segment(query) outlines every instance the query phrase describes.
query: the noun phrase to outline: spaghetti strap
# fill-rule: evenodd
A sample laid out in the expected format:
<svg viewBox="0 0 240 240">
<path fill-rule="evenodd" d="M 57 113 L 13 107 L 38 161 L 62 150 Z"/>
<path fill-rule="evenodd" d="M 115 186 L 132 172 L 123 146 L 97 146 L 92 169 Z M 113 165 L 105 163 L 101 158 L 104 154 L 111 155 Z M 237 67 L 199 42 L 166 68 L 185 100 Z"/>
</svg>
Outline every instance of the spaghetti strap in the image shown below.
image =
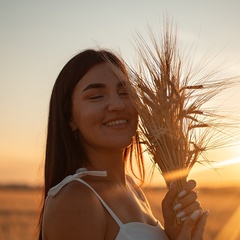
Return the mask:
<svg viewBox="0 0 240 240">
<path fill-rule="evenodd" d="M 66 177 L 59 183 L 55 186 L 50 189 L 48 193 L 48 196 L 55 196 L 62 188 L 62 187 L 71 182 L 74 180 L 81 178 L 87 175 L 96 176 L 107 176 L 107 172 L 105 171 L 87 171 L 87 169 L 83 168 L 81 168 L 77 170 L 75 174 L 71 175 L 70 175 Z"/>
<path fill-rule="evenodd" d="M 94 189 L 87 183 L 81 179 L 77 179 L 75 180 L 82 183 L 91 189 L 96 195 L 100 201 L 112 217 L 118 225 L 120 228 L 123 224 L 120 220 L 116 215 L 106 203 Z"/>
<path fill-rule="evenodd" d="M 46 201 L 50 196 L 52 197 L 56 195 L 65 185 L 73 181 L 77 181 L 83 184 L 92 190 L 109 213 L 119 226 L 120 228 L 123 224 L 120 220 L 116 215 L 106 203 L 94 189 L 87 183 L 83 180 L 81 178 L 88 175 L 95 176 L 107 176 L 107 172 L 105 171 L 87 171 L 87 169 L 83 168 L 81 168 L 77 170 L 76 174 L 72 175 L 70 175 L 65 178 L 58 184 L 49 190 L 48 195 Z"/>
</svg>

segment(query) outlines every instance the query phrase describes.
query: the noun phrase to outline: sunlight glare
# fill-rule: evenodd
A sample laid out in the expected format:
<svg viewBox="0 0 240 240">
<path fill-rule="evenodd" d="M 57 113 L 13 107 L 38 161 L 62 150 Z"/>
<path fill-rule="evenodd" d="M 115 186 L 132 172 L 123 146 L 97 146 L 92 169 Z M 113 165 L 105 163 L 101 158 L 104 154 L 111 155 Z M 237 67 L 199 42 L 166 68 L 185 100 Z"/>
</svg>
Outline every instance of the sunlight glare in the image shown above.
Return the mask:
<svg viewBox="0 0 240 240">
<path fill-rule="evenodd" d="M 233 158 L 235 159 L 231 159 L 227 160 L 214 163 L 213 166 L 216 167 L 229 166 L 230 165 L 239 164 L 240 162 L 240 158 Z"/>
<path fill-rule="evenodd" d="M 172 171 L 170 172 L 165 174 L 164 177 L 167 181 L 172 181 L 177 179 L 188 175 L 188 170 L 186 169 L 181 169 L 183 170 L 176 169 L 178 170 Z M 240 164 L 240 158 L 232 158 L 234 159 L 230 159 L 213 163 L 211 164 L 210 168 L 215 169 L 215 170 L 221 167 L 226 166 L 231 166 L 236 164 Z M 201 167 L 196 168 L 190 171 L 192 171 L 195 173 L 203 172 L 209 170 L 209 167 L 205 166 L 201 166 Z"/>
</svg>

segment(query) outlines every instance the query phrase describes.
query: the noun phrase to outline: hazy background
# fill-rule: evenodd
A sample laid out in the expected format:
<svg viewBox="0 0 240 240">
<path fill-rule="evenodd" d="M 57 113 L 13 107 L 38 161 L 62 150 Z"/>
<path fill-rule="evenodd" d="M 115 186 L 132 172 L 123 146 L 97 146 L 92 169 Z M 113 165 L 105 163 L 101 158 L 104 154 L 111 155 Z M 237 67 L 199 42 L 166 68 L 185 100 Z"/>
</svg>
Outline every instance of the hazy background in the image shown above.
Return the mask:
<svg viewBox="0 0 240 240">
<path fill-rule="evenodd" d="M 180 1 L 162 0 L 123 0 L 119 1 L 109 0 L 94 1 L 90 0 L 48 1 L 18 0 L 0 0 L 0 112 L 0 183 L 14 183 L 37 184 L 41 181 L 44 152 L 48 105 L 52 87 L 57 76 L 62 67 L 72 56 L 86 48 L 99 47 L 109 48 L 120 52 L 127 61 L 134 62 L 134 50 L 132 44 L 137 30 L 144 36 L 148 36 L 148 25 L 157 33 L 162 25 L 163 14 L 167 14 L 178 23 L 179 37 L 182 44 L 186 46 L 197 42 L 198 47 L 196 57 L 203 55 L 209 51 L 215 54 L 219 53 L 217 60 L 222 61 L 223 77 L 240 75 L 240 19 L 239 14 L 240 4 L 239 0 L 203 0 L 199 1 L 185 0 Z M 221 169 L 216 173 L 206 168 L 194 168 L 192 175 L 199 183 L 208 184 L 211 180 L 213 184 L 240 183 L 240 147 L 238 146 L 223 149 L 209 153 L 209 160 L 220 161 L 216 166 Z M 222 107 L 239 115 L 240 85 L 218 99 L 224 103 Z"/>
</svg>

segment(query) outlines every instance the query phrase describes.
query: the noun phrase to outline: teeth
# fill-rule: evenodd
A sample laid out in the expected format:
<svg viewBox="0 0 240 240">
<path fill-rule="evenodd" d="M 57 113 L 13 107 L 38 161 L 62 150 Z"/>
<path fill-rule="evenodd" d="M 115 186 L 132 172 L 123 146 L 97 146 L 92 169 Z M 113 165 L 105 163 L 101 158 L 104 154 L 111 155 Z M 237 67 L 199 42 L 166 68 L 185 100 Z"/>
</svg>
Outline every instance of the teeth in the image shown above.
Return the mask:
<svg viewBox="0 0 240 240">
<path fill-rule="evenodd" d="M 117 121 L 112 121 L 107 123 L 106 125 L 111 126 L 112 126 L 125 123 L 128 121 L 124 120 L 115 120 Z"/>
</svg>

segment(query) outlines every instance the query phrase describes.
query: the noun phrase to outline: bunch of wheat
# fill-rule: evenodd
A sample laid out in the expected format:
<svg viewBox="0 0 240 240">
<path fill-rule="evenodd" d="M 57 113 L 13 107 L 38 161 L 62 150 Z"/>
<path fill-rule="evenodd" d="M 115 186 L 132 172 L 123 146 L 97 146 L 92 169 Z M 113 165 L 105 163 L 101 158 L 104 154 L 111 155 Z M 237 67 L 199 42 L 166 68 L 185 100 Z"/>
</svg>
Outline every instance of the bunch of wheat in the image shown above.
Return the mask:
<svg viewBox="0 0 240 240">
<path fill-rule="evenodd" d="M 152 33 L 151 38 L 152 47 L 149 46 L 140 35 L 138 35 L 137 48 L 140 58 L 136 69 L 129 67 L 130 77 L 129 91 L 138 111 L 140 120 L 139 126 L 141 135 L 151 158 L 161 172 L 167 184 L 174 180 L 177 183 L 179 190 L 182 188 L 191 169 L 196 162 L 208 161 L 205 155 L 207 150 L 223 146 L 229 141 L 228 123 L 223 123 L 224 116 L 218 113 L 218 108 L 208 108 L 208 102 L 234 82 L 232 78 L 216 80 L 214 75 L 217 71 L 209 71 L 204 76 L 200 76 L 208 62 L 204 60 L 200 63 L 194 66 L 187 56 L 181 55 L 177 42 L 177 30 L 166 21 L 161 41 L 157 41 Z"/>
</svg>

